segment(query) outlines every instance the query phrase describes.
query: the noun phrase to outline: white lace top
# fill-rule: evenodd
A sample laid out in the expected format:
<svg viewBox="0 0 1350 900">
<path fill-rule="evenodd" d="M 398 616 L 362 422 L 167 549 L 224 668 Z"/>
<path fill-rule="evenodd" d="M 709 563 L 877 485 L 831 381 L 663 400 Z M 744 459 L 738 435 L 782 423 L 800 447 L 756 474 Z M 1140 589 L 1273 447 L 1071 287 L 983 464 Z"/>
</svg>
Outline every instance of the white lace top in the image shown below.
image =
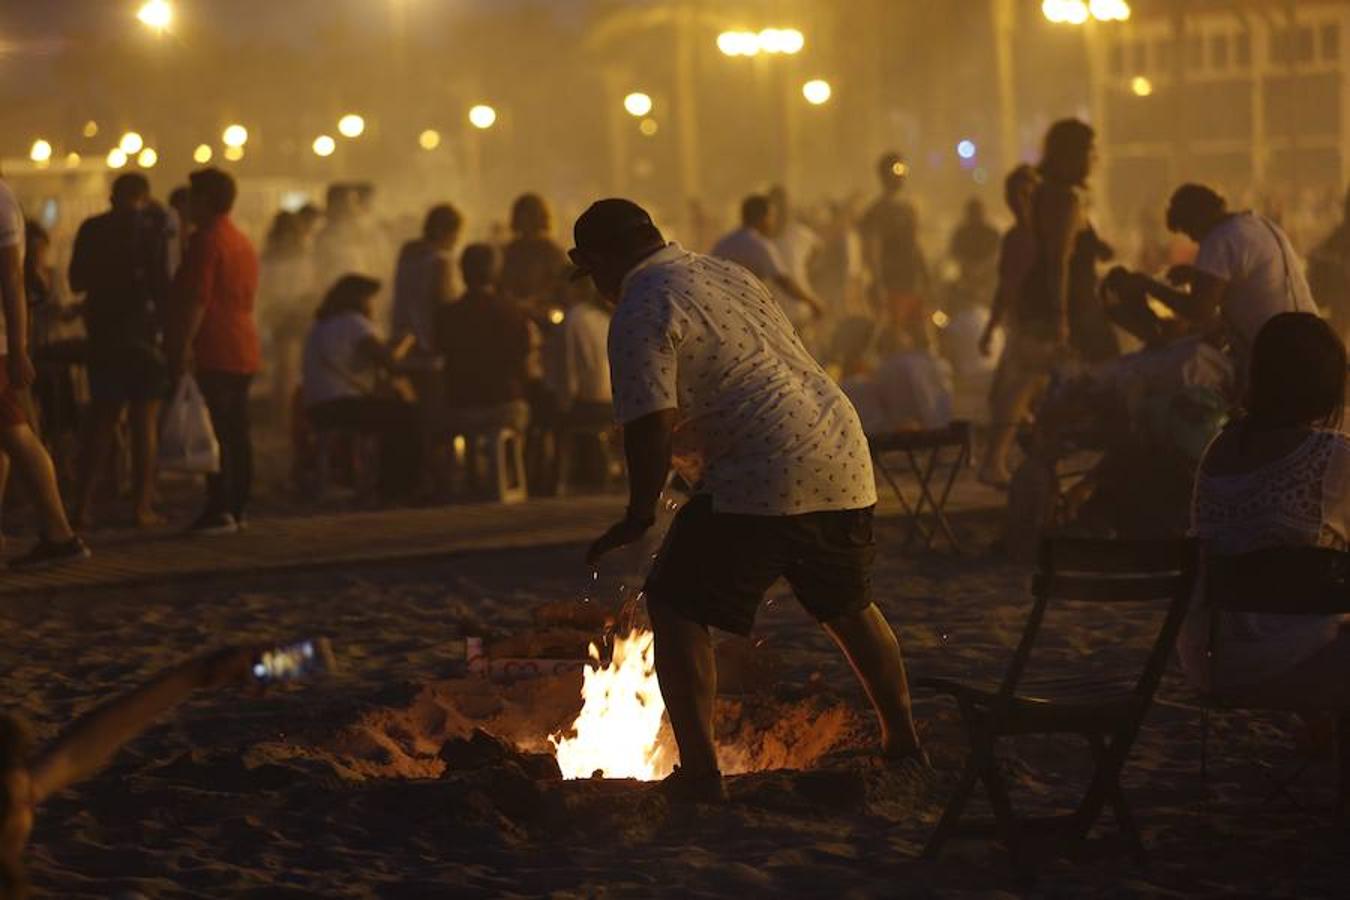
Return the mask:
<svg viewBox="0 0 1350 900">
<path fill-rule="evenodd" d="M 1202 469 L 1197 478 L 1193 509 L 1193 531 L 1213 553 L 1228 555 L 1271 547 L 1312 545 L 1346 550 L 1350 541 L 1350 437 L 1334 431 L 1316 431 L 1287 456 L 1242 475 L 1208 475 Z M 1223 613 L 1219 622 L 1219 651 L 1211 674 L 1209 656 L 1211 615 L 1203 602 L 1196 604 L 1184 627 L 1178 647 L 1187 678 L 1200 689 L 1224 689 L 1252 685 L 1290 669 L 1336 639 L 1339 630 L 1350 617 Z"/>
</svg>

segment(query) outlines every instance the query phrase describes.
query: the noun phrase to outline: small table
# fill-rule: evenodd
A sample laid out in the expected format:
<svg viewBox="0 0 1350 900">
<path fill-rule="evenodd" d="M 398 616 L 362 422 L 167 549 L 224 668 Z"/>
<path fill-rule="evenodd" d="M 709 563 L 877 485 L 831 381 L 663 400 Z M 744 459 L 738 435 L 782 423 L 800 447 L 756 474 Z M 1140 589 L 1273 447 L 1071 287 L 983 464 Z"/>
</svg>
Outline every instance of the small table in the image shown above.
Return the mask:
<svg viewBox="0 0 1350 900">
<path fill-rule="evenodd" d="M 931 549 L 940 534 L 946 539 L 956 553 L 962 553 L 962 548 L 946 514 L 945 507 L 960 471 L 969 466 L 972 458 L 972 430 L 969 421 L 956 420 L 943 428 L 895 432 L 869 436 L 870 452 L 875 465 L 898 499 L 911 524 L 905 540 L 906 548 L 920 537 L 926 549 Z M 903 457 L 919 488 L 919 497 L 912 503 L 904 494 L 896 477 L 885 463 L 888 456 Z M 939 493 L 934 495 L 934 477 L 941 479 L 944 467 L 947 475 Z M 942 458 L 948 449 L 956 451 L 947 461 Z"/>
</svg>

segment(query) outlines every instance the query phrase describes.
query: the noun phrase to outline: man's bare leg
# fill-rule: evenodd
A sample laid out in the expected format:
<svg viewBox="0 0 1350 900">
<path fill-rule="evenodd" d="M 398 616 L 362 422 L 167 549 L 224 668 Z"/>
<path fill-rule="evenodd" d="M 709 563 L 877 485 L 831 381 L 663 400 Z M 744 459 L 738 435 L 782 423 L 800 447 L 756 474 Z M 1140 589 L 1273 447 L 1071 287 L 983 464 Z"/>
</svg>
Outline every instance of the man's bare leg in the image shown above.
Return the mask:
<svg viewBox="0 0 1350 900">
<path fill-rule="evenodd" d="M 876 605 L 872 604 L 860 612 L 843 616 L 822 625 L 847 656 L 873 705 L 881 726 L 883 755 L 890 758 L 903 758 L 919 751 L 919 742 L 913 721 L 910 694 L 900 646 L 897 637 Z"/>
<path fill-rule="evenodd" d="M 29 486 L 43 523 L 43 537 L 55 543 L 68 542 L 75 537 L 67 519 L 51 458 L 33 430 L 27 424 L 0 429 L 0 446 L 11 458 L 16 469 Z"/>
<path fill-rule="evenodd" d="M 648 608 L 654 631 L 655 666 L 662 695 L 679 750 L 681 771 L 690 776 L 710 775 L 718 771 L 713 722 L 716 687 L 716 666 L 712 641 L 707 627 L 683 618 L 666 606 L 649 599 Z"/>
<path fill-rule="evenodd" d="M 132 404 L 130 418 L 134 473 L 135 519 L 138 527 L 145 528 L 163 524 L 164 520 L 154 509 L 158 444 L 158 417 L 160 406 L 158 400 Z"/>
</svg>

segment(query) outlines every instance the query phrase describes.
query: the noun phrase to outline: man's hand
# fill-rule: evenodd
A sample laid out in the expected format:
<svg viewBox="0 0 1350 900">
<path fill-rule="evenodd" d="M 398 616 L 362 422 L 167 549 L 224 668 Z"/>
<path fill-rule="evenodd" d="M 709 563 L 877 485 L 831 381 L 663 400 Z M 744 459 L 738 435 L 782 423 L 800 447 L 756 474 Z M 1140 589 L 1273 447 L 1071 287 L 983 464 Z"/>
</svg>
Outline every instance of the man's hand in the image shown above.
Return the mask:
<svg viewBox="0 0 1350 900">
<path fill-rule="evenodd" d="M 586 561 L 589 566 L 595 567 L 604 556 L 615 550 L 639 541 L 654 524 L 654 518 L 646 520 L 638 520 L 628 517 L 613 526 L 594 542 L 588 551 Z"/>
<path fill-rule="evenodd" d="M 36 379 L 36 370 L 27 352 L 11 354 L 7 357 L 7 374 L 9 385 L 12 389 L 21 390 L 30 387 Z"/>
</svg>

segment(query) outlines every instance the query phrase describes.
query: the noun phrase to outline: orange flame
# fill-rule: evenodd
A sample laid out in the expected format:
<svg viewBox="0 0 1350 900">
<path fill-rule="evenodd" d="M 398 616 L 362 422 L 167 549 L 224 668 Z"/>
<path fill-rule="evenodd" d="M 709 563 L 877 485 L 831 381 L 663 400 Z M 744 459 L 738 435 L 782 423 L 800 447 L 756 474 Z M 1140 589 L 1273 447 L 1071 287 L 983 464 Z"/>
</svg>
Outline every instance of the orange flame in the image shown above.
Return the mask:
<svg viewBox="0 0 1350 900">
<path fill-rule="evenodd" d="M 570 738 L 563 733 L 550 736 L 563 777 L 569 779 L 589 778 L 600 771 L 606 778 L 632 778 L 649 782 L 663 778 L 673 769 L 672 754 L 659 738 L 665 710 L 654 669 L 653 633 L 636 629 L 625 638 L 616 638 L 611 662 L 602 668 L 599 664 L 599 652 L 594 643 L 589 646 L 590 655 L 596 664 L 585 671 L 582 689 L 583 707 L 572 727 Z"/>
</svg>

